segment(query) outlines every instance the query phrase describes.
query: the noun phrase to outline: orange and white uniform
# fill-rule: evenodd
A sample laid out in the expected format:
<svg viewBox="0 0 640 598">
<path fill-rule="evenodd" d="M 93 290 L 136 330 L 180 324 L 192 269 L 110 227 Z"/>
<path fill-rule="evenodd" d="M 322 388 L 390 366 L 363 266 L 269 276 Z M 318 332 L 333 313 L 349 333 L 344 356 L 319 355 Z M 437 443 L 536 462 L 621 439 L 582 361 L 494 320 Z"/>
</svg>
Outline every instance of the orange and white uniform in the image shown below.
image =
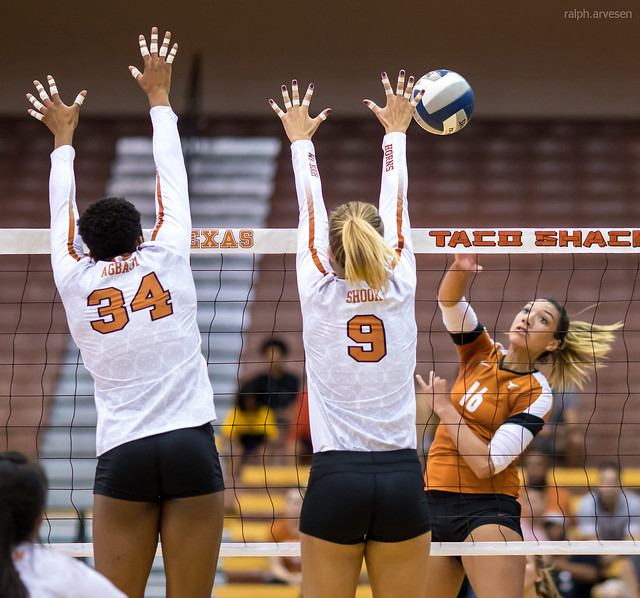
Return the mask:
<svg viewBox="0 0 640 598">
<path fill-rule="evenodd" d="M 475 434 L 489 445 L 489 457 L 493 463 L 495 474 L 486 479 L 477 478 L 455 446 L 449 432 L 440 424 L 429 452 L 425 477 L 426 489 L 460 493 L 501 494 L 518 497 L 520 482 L 514 462 L 541 428 L 548 417 L 552 406 L 552 394 L 546 378 L 538 370 L 520 374 L 501 365 L 506 352 L 500 344 L 492 340 L 486 330 L 478 323 L 474 312 L 464 298 L 456 307 L 443 309 L 445 324 L 457 346 L 460 357 L 460 370 L 450 393 L 452 403 Z"/>
<path fill-rule="evenodd" d="M 141 244 L 130 256 L 97 262 L 83 252 L 82 240 L 78 234 L 73 163 L 75 154 L 72 146 L 64 145 L 51 153 L 50 198 L 51 222 L 51 253 L 54 278 L 65 308 L 71 334 L 94 381 L 97 412 L 97 455 L 130 441 L 174 430 L 199 426 L 214 420 L 216 416 L 206 362 L 201 352 L 201 340 L 196 320 L 197 300 L 190 264 L 190 245 L 191 223 L 187 178 L 177 126 L 177 117 L 169 107 L 159 106 L 150 110 L 153 127 L 153 150 L 157 171 L 156 200 L 156 225 L 150 240 Z"/>
<path fill-rule="evenodd" d="M 364 283 L 356 287 L 333 273 L 328 256 L 329 239 L 328 222 L 313 143 L 306 140 L 295 141 L 291 147 L 299 209 L 299 223 L 297 237 L 297 276 L 303 322 L 303 337 L 305 350 L 311 435 L 314 452 L 337 451 L 387 451 L 416 448 L 415 419 L 415 399 L 413 377 L 416 360 L 417 329 L 415 319 L 416 267 L 412 247 L 407 201 L 406 135 L 396 132 L 385 135 L 382 146 L 383 156 L 379 212 L 384 225 L 384 238 L 400 257 L 397 265 L 388 271 L 388 287 L 386 292 L 371 290 Z"/>
</svg>

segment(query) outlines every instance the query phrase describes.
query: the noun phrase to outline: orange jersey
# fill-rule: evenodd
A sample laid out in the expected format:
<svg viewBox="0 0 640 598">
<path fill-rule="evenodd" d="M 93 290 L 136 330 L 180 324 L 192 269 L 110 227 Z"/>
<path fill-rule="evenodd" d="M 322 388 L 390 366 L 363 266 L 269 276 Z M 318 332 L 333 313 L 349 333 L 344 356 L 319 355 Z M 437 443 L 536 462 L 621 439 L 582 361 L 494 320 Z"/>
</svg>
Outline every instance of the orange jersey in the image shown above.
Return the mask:
<svg viewBox="0 0 640 598">
<path fill-rule="evenodd" d="M 505 352 L 501 345 L 493 341 L 482 327 L 478 326 L 473 332 L 453 335 L 453 339 L 458 339 L 463 343 L 457 345 L 461 362 L 459 374 L 451 390 L 451 401 L 466 423 L 479 438 L 489 444 L 499 427 L 506 423 L 520 425 L 534 434 L 539 431 L 549 415 L 551 407 L 551 391 L 545 377 L 538 371 L 519 373 L 506 369 L 501 365 Z M 429 452 L 425 477 L 426 489 L 477 494 L 505 494 L 518 498 L 520 482 L 514 461 L 505 469 L 486 479 L 478 478 L 460 455 L 448 431 L 440 424 Z"/>
</svg>

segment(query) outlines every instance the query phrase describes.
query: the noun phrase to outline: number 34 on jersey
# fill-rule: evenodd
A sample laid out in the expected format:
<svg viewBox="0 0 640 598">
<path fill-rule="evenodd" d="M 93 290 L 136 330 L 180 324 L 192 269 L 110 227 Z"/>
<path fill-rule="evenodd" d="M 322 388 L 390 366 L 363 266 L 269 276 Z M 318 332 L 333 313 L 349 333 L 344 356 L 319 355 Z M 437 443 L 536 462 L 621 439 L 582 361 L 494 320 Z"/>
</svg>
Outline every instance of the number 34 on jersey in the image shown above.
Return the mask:
<svg viewBox="0 0 640 598">
<path fill-rule="evenodd" d="M 93 291 L 88 297 L 87 306 L 98 306 L 98 312 L 99 318 L 90 322 L 93 329 L 102 334 L 107 334 L 121 330 L 129 323 L 130 319 L 123 292 L 114 286 Z M 170 292 L 164 289 L 154 271 L 143 277 L 133 299 L 128 307 L 133 312 L 144 310 L 149 310 L 151 321 L 155 321 L 173 314 L 173 309 Z"/>
</svg>

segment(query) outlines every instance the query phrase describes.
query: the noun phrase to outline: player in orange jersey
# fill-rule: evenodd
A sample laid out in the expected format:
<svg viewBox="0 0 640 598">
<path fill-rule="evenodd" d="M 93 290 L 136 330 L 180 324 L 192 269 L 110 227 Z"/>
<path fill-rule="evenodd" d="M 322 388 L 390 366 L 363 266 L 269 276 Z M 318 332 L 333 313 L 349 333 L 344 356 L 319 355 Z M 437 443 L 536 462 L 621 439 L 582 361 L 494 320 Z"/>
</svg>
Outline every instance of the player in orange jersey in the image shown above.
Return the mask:
<svg viewBox="0 0 640 598">
<path fill-rule="evenodd" d="M 551 387 L 581 386 L 587 377 L 587 365 L 606 355 L 621 323 L 605 326 L 570 320 L 563 306 L 551 298 L 538 298 L 527 303 L 514 318 L 508 333 L 509 345 L 507 349 L 491 339 L 464 297 L 469 277 L 482 271 L 476 255 L 462 254 L 456 256 L 440 287 L 438 296 L 444 323 L 459 351 L 461 364 L 458 376 L 448 396 L 445 381 L 431 373 L 428 385 L 418 376 L 418 381 L 424 391 L 433 393 L 434 409 L 441 420 L 427 460 L 426 482 L 427 496 L 431 511 L 433 539 L 437 541 L 521 541 L 520 506 L 517 501 L 520 483 L 514 462 L 542 427 L 551 410 L 552 400 Z M 429 557 L 427 597 L 455 598 L 466 573 L 478 598 L 523 598 L 525 556 L 485 556 L 481 557 Z M 536 363 L 551 361 L 549 380 L 535 368 Z"/>
</svg>

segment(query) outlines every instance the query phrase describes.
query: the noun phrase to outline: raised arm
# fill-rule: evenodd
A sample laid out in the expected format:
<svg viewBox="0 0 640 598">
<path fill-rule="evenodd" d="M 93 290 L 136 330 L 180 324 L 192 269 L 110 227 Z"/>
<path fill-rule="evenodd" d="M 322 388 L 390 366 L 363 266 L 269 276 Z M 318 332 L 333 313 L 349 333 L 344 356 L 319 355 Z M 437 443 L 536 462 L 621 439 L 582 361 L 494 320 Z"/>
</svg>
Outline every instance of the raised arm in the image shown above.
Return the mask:
<svg viewBox="0 0 640 598">
<path fill-rule="evenodd" d="M 76 224 L 78 216 L 75 194 L 75 179 L 73 165 L 75 153 L 72 143 L 74 133 L 78 124 L 80 108 L 87 94 L 86 90 L 81 91 L 70 106 L 62 103 L 55 80 L 50 74 L 47 78 L 49 87 L 49 95 L 38 80 L 33 81 L 40 99 L 28 92 L 27 97 L 34 108 L 28 110 L 29 114 L 46 125 L 54 136 L 54 150 L 51 155 L 51 166 L 49 188 L 51 224 L 51 256 L 54 273 L 57 280 L 78 261 L 84 256 L 82 241 L 78 233 Z"/>
<path fill-rule="evenodd" d="M 380 215 L 384 224 L 384 238 L 401 255 L 405 247 L 412 254 L 411 232 L 407 200 L 408 174 L 406 158 L 406 131 L 410 123 L 417 104 L 424 92 L 420 91 L 415 97 L 412 96 L 414 77 L 410 75 L 405 89 L 405 70 L 400 70 L 398 77 L 396 92 L 394 93 L 386 73 L 382 72 L 382 82 L 386 97 L 386 106 L 381 108 L 367 98 L 363 101 L 373 112 L 386 130 L 382 145 L 383 153 L 381 185 L 379 208 Z"/>
<path fill-rule="evenodd" d="M 172 71 L 172 64 L 178 48 L 178 44 L 171 45 L 171 32 L 166 32 L 161 46 L 158 46 L 158 30 L 153 26 L 149 47 L 143 34 L 139 36 L 139 45 L 144 64 L 144 72 L 140 72 L 135 66 L 129 66 L 130 72 L 148 98 L 153 129 L 153 150 L 157 173 L 156 196 L 156 223 L 151 240 L 171 245 L 188 256 L 190 244 L 191 222 L 187 176 L 177 124 L 177 117 L 171 108 L 169 99 Z"/>
<path fill-rule="evenodd" d="M 315 150 L 311 139 L 314 133 L 330 112 L 327 108 L 314 118 L 309 117 L 308 109 L 314 90 L 313 82 L 309 85 L 301 105 L 297 81 L 293 80 L 291 100 L 286 86 L 282 85 L 282 94 L 286 112 L 281 109 L 273 99 L 269 100 L 270 105 L 280 118 L 291 144 L 292 158 L 299 209 L 299 221 L 297 239 L 297 269 L 299 290 L 303 292 L 329 272 L 328 243 L 328 218 L 323 199 L 321 183 L 315 155 Z"/>
</svg>

